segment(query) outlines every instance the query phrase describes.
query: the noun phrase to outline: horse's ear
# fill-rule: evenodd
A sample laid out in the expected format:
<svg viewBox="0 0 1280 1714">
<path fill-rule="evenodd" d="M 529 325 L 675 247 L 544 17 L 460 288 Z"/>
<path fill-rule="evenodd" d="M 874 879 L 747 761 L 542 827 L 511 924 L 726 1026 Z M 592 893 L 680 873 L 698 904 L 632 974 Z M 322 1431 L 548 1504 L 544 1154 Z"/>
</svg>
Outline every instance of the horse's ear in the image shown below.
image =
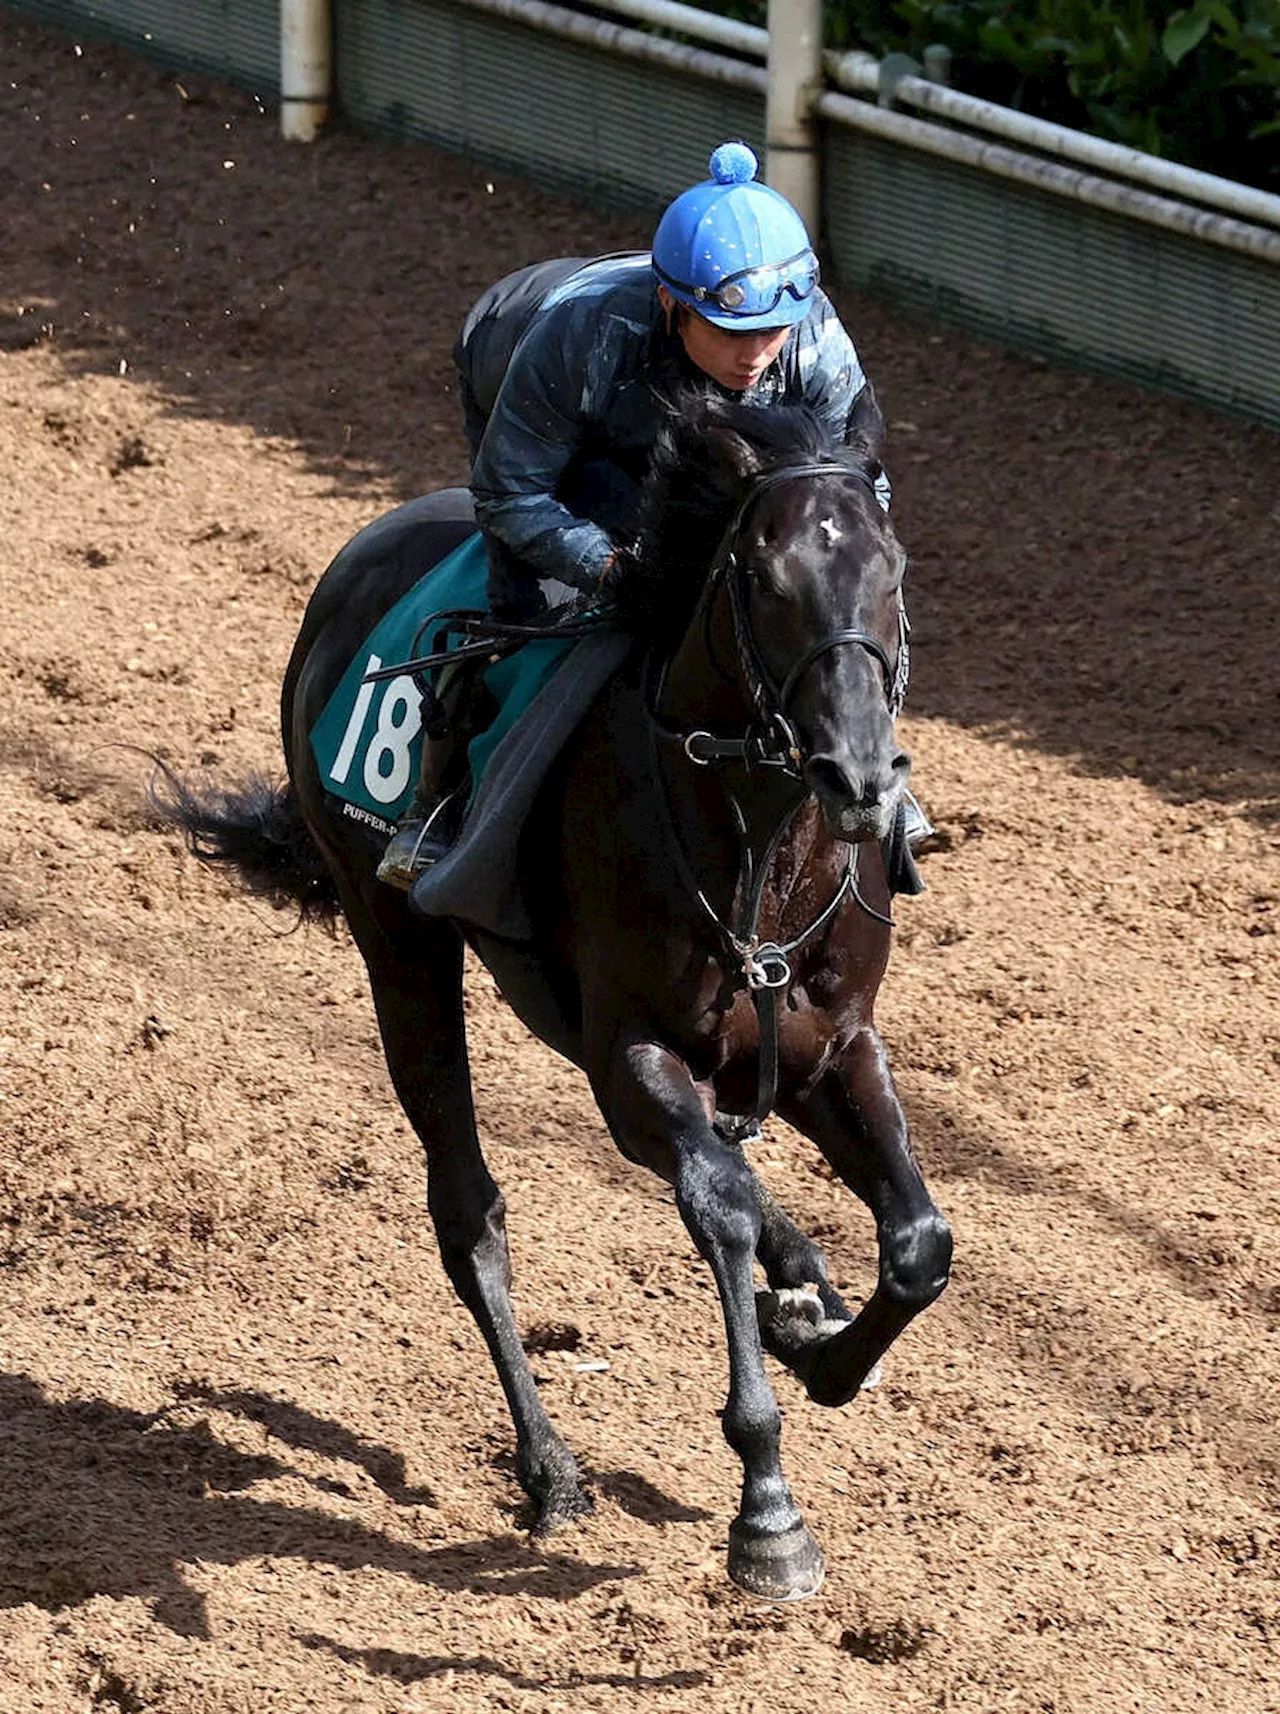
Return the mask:
<svg viewBox="0 0 1280 1714">
<path fill-rule="evenodd" d="M 856 433 L 844 442 L 844 452 L 850 456 L 855 466 L 873 482 L 878 478 L 882 469 L 878 445 L 867 435 Z"/>
<path fill-rule="evenodd" d="M 663 423 L 654 465 L 670 472 L 698 472 L 713 490 L 728 490 L 757 474 L 765 462 L 762 452 L 741 432 L 742 408 L 718 394 L 709 386 L 692 383 L 681 386 L 665 404 Z"/>
<path fill-rule="evenodd" d="M 764 466 L 764 460 L 759 448 L 754 446 L 735 430 L 726 426 L 715 426 L 708 430 L 703 442 L 713 465 L 728 472 L 740 482 L 745 482 L 757 476 Z"/>
<path fill-rule="evenodd" d="M 762 449 L 751 441 L 743 431 L 743 406 L 707 388 L 699 394 L 689 420 L 704 448 L 708 462 L 741 482 L 754 478 L 764 466 L 765 460 Z M 753 416 L 752 427 L 760 426 Z"/>
</svg>

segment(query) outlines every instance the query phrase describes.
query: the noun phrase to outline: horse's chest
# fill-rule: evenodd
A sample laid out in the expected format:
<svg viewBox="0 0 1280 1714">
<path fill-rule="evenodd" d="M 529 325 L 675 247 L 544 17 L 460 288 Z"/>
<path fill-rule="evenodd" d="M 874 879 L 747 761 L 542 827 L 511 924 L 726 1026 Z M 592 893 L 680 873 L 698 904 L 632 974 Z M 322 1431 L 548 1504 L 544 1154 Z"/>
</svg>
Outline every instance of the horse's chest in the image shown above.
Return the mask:
<svg viewBox="0 0 1280 1714">
<path fill-rule="evenodd" d="M 740 1067 L 755 1067 L 758 1061 L 762 1017 L 750 990 L 739 986 L 731 989 L 723 979 L 699 1021 L 699 1036 L 716 1072 L 728 1072 Z M 794 1074 L 802 1077 L 825 1057 L 835 1027 L 824 1007 L 815 1006 L 805 985 L 798 982 L 778 993 L 772 1016 L 777 1035 L 781 1062 Z M 770 1027 L 766 1013 L 764 1027 Z"/>
</svg>

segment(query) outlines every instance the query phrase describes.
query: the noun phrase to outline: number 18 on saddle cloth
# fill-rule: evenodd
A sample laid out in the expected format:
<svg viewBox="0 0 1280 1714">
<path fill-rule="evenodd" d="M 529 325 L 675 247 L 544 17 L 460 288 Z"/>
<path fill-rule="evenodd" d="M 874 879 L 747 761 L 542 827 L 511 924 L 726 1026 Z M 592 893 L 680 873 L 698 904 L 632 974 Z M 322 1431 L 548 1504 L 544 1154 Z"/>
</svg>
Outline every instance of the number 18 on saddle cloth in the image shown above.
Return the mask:
<svg viewBox="0 0 1280 1714">
<path fill-rule="evenodd" d="M 484 609 L 487 604 L 487 554 L 478 532 L 433 567 L 384 615 L 357 650 L 311 732 L 311 746 L 326 792 L 343 806 L 342 813 L 387 834 L 410 805 L 419 776 L 423 741 L 422 694 L 410 673 L 373 681 L 367 675 L 411 657 L 431 631 L 432 616 L 462 609 Z M 500 739 L 509 731 L 573 645 L 573 638 L 534 640 L 485 669 L 484 684 L 500 709 L 495 719 L 468 747 L 473 794 Z"/>
</svg>

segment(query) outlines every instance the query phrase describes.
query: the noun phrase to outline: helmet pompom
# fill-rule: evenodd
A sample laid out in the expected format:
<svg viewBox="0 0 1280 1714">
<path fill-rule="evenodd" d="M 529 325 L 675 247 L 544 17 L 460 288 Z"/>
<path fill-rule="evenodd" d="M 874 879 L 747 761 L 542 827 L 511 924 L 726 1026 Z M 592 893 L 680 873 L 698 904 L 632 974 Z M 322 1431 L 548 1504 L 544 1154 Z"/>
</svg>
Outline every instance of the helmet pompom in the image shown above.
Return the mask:
<svg viewBox="0 0 1280 1714">
<path fill-rule="evenodd" d="M 758 168 L 757 157 L 748 145 L 740 141 L 730 141 L 720 145 L 711 154 L 709 162 L 711 176 L 714 181 L 722 185 L 744 184 L 754 179 Z"/>
</svg>

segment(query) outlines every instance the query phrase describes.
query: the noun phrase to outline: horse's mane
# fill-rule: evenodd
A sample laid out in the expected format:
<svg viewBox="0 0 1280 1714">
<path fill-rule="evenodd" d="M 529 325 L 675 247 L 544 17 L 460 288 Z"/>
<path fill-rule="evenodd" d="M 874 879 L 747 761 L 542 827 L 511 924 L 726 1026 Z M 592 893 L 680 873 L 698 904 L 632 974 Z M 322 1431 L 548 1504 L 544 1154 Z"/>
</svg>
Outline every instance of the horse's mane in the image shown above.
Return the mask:
<svg viewBox="0 0 1280 1714">
<path fill-rule="evenodd" d="M 825 425 L 808 406 L 752 407 L 705 388 L 689 387 L 675 395 L 653 453 L 641 497 L 639 530 L 634 551 L 626 555 L 617 589 L 618 614 L 625 628 L 653 640 L 671 642 L 683 632 L 697 603 L 717 549 L 738 505 L 756 478 L 785 464 L 837 461 L 865 474 L 877 468 L 863 448 L 836 443 Z"/>
</svg>

